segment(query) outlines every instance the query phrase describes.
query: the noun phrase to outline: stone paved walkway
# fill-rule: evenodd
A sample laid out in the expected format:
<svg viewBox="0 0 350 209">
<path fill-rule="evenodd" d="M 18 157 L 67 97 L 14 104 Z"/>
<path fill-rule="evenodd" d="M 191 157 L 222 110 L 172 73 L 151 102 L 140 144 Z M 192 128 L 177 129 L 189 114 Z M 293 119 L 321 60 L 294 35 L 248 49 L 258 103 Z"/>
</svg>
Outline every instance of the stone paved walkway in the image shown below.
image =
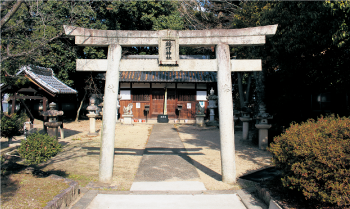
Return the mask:
<svg viewBox="0 0 350 209">
<path fill-rule="evenodd" d="M 188 162 L 186 157 L 188 154 L 178 134 L 173 125 L 169 124 L 156 124 L 153 128 L 143 156 L 141 161 L 133 184 L 130 191 L 146 191 L 169 190 L 183 190 L 181 191 L 206 190 L 204 184 L 200 181 L 199 176 L 194 166 L 189 162 Z"/>
<path fill-rule="evenodd" d="M 189 209 L 197 208 L 206 209 L 216 208 L 227 209 L 264 208 L 257 205 L 251 206 L 250 202 L 254 201 L 249 194 L 245 194 L 240 191 L 227 190 L 223 191 L 207 191 L 190 159 L 190 155 L 201 154 L 196 150 L 186 150 L 173 124 L 154 124 L 152 131 L 133 183 L 130 190 L 126 192 L 114 192 L 91 190 L 86 193 L 83 198 L 76 203 L 72 208 L 76 209 L 89 208 L 87 209 L 124 208 L 132 209 L 141 208 L 143 209 L 148 208 L 156 209 L 165 208 L 173 209 L 178 208 Z M 244 195 L 237 195 L 237 192 Z"/>
</svg>

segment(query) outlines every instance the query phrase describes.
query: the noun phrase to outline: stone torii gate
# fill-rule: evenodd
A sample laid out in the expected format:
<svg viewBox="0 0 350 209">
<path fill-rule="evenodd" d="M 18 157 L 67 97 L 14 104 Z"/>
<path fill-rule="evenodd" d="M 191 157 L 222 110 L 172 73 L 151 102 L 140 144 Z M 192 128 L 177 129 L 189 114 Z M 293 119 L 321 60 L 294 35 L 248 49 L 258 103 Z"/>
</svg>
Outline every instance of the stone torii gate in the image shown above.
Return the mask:
<svg viewBox="0 0 350 209">
<path fill-rule="evenodd" d="M 261 71 L 262 67 L 261 60 L 240 60 L 236 59 L 230 60 L 230 53 L 229 46 L 261 45 L 265 44 L 266 37 L 273 36 L 276 32 L 278 24 L 266 26 L 238 29 L 189 30 L 176 31 L 172 30 L 147 31 L 100 30 L 88 29 L 71 26 L 64 26 L 65 34 L 69 36 L 75 36 L 75 44 L 83 46 L 101 46 L 108 47 L 108 58 L 104 60 L 95 59 L 89 60 L 78 59 L 76 66 L 77 71 L 106 71 L 106 76 L 103 119 L 103 133 L 100 154 L 99 183 L 111 183 L 113 172 L 115 129 L 116 120 L 117 100 L 119 81 L 119 71 L 217 71 L 218 102 L 220 130 L 222 181 L 231 184 L 236 182 L 233 112 L 232 94 L 231 71 Z M 216 46 L 216 59 L 200 60 L 179 59 L 179 45 L 188 46 Z M 121 59 L 122 47 L 134 47 L 137 46 L 158 46 L 159 52 L 159 59 L 139 60 L 135 60 Z"/>
</svg>

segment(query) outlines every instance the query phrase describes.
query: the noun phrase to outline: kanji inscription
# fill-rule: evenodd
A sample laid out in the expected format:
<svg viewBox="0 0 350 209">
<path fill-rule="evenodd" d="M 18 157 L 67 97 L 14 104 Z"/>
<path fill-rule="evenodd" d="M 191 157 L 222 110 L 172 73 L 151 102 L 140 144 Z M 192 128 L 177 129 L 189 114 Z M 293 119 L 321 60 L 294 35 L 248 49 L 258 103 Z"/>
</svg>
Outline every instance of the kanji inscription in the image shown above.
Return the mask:
<svg viewBox="0 0 350 209">
<path fill-rule="evenodd" d="M 162 38 L 160 39 L 159 48 L 159 65 L 168 66 L 166 65 L 172 66 L 176 66 L 178 65 L 179 53 L 178 39 L 176 38 Z"/>
</svg>

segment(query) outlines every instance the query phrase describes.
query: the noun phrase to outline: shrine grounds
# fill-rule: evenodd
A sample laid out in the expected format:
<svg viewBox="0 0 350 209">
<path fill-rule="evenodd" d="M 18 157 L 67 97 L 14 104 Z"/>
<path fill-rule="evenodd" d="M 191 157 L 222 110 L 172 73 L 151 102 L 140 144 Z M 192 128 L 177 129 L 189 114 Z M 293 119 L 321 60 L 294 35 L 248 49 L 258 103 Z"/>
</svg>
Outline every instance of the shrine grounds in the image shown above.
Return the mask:
<svg viewBox="0 0 350 209">
<path fill-rule="evenodd" d="M 47 172 L 55 174 L 77 181 L 81 187 L 89 188 L 90 182 L 98 182 L 100 144 L 101 136 L 100 136 L 102 121 L 97 119 L 96 126 L 99 136 L 88 136 L 89 126 L 89 120 L 82 120 L 78 122 L 68 121 L 64 122 L 65 135 L 65 139 L 59 139 L 59 142 L 64 145 L 63 151 L 48 161 L 37 166 L 37 168 Z M 200 127 L 190 124 L 174 124 L 174 127 L 177 131 L 186 149 L 198 150 L 188 155 L 192 160 L 200 177 L 199 181 L 203 182 L 207 190 L 235 190 L 240 189 L 245 186 L 239 183 L 233 185 L 226 184 L 221 181 L 221 171 L 220 148 L 219 129 L 215 127 Z M 153 125 L 150 123 L 136 123 L 133 125 L 123 125 L 117 122 L 116 130 L 114 168 L 113 175 L 112 190 L 123 191 L 129 191 L 134 179 Z M 257 149 L 259 148 L 250 141 L 242 140 L 242 131 L 235 131 L 236 169 L 238 177 L 245 175 L 270 166 L 272 156 L 269 152 Z M 15 137 L 13 143 L 10 148 L 20 144 L 20 137 Z M 42 128 L 42 121 L 36 120 L 34 128 Z M 4 147 L 6 139 L 2 138 L 1 142 Z M 2 154 L 7 148 L 1 148 Z"/>
</svg>

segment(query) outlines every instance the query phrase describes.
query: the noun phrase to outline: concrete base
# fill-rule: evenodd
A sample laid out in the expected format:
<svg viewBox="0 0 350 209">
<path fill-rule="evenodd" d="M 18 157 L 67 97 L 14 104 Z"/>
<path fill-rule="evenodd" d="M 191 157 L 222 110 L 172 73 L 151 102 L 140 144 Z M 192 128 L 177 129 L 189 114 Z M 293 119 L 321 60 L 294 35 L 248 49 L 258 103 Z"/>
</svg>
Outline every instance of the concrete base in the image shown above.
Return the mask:
<svg viewBox="0 0 350 209">
<path fill-rule="evenodd" d="M 133 115 L 123 115 L 121 116 L 125 119 L 124 120 L 123 124 L 132 124 L 132 119 Z"/>
<path fill-rule="evenodd" d="M 239 197 L 235 194 L 209 195 L 201 195 L 203 194 L 195 195 L 152 195 L 125 195 L 103 194 L 98 194 L 88 206 L 87 209 L 103 209 L 107 208 L 111 209 L 116 208 L 116 209 L 125 208 L 131 209 L 142 208 L 146 209 L 150 208 L 155 209 L 179 209 L 177 208 L 186 209 L 192 209 L 196 208 L 205 209 L 211 209 L 215 208 L 226 209 L 247 209 L 241 201 Z"/>
<path fill-rule="evenodd" d="M 203 126 L 204 124 L 204 119 L 205 115 L 198 115 L 194 116 L 196 117 L 196 124 L 199 126 Z"/>
<path fill-rule="evenodd" d="M 134 182 L 131 187 L 130 191 L 200 191 L 207 190 L 202 182 L 194 181 L 175 181 L 173 182 Z"/>
</svg>

